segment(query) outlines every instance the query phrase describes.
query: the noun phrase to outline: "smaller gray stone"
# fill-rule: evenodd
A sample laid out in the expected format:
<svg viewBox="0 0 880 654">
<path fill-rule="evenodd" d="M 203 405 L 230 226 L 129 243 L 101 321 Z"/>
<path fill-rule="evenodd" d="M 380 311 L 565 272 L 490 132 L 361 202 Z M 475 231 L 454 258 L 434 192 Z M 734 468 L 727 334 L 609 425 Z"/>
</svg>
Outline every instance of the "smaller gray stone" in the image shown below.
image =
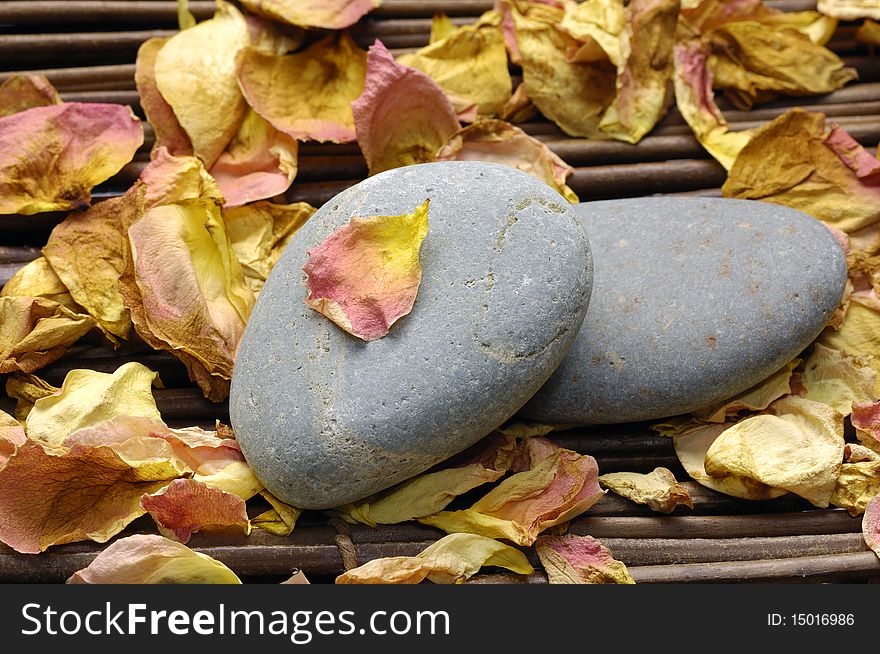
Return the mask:
<svg viewBox="0 0 880 654">
<path fill-rule="evenodd" d="M 521 417 L 544 422 L 594 424 L 648 420 L 692 411 L 730 397 L 759 382 L 793 359 L 819 334 L 840 302 L 847 276 L 845 257 L 836 239 L 822 223 L 798 211 L 768 203 L 742 200 L 699 198 L 644 198 L 580 204 L 577 210 L 594 252 L 594 287 L 588 315 L 575 342 L 559 369 L 521 411 Z"/>
<path fill-rule="evenodd" d="M 406 167 L 379 174 L 334 197 L 309 220 L 284 252 L 261 293 L 242 340 L 235 365 L 230 398 L 231 420 L 245 457 L 265 486 L 278 497 L 301 508 L 327 508 L 354 501 L 408 478 L 467 448 L 513 415 L 551 375 L 573 341 L 586 313 L 592 279 L 589 246 L 570 205 L 546 184 L 510 167 L 474 162 L 451 162 Z M 429 198 L 429 232 L 421 248 L 422 281 L 412 312 L 395 323 L 387 336 L 365 344 L 304 305 L 307 253 L 354 216 L 395 215 L 411 212 Z"/>
</svg>

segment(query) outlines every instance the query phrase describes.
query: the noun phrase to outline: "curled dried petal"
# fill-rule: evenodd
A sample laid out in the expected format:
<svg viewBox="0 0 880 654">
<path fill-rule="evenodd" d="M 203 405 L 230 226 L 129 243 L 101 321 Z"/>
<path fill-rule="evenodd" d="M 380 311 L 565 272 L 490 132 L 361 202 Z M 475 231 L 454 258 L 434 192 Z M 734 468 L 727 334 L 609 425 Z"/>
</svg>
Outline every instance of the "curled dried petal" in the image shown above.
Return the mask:
<svg viewBox="0 0 880 654">
<path fill-rule="evenodd" d="M 119 289 L 119 278 L 123 271 L 128 250 L 128 243 L 125 232 L 126 225 L 135 220 L 143 209 L 143 195 L 138 185 L 124 195 L 97 203 L 84 212 L 71 215 L 54 228 L 43 251 L 53 270 L 70 291 L 71 296 L 95 319 L 99 327 L 111 337 L 127 338 L 131 327 L 131 319 Z"/>
<path fill-rule="evenodd" d="M 136 60 L 135 79 L 141 106 L 155 134 L 155 148 L 164 147 L 173 155 L 193 155 L 193 148 L 191 140 L 179 122 L 171 106 L 158 90 L 155 77 L 155 64 L 157 55 L 170 38 L 156 37 L 146 41 L 139 47 Z"/>
<path fill-rule="evenodd" d="M 276 129 L 252 110 L 248 111 L 236 135 L 211 168 L 210 174 L 216 181 L 226 201 L 224 207 L 235 207 L 282 194 L 290 187 L 297 173 L 298 144 L 296 140 Z"/>
<path fill-rule="evenodd" d="M 845 67 L 841 59 L 823 46 L 816 44 L 806 35 L 785 25 L 773 26 L 757 21 L 742 21 L 724 24 L 711 32 L 712 57 L 710 61 L 716 87 L 725 89 L 725 94 L 740 108 L 749 109 L 756 103 L 772 98 L 775 94 L 804 95 L 827 93 L 838 89 L 858 76 L 855 70 Z"/>
<path fill-rule="evenodd" d="M 0 87 L 0 117 L 7 116 L 30 108 L 61 104 L 61 97 L 46 77 L 39 75 L 16 75 L 6 80 Z"/>
<path fill-rule="evenodd" d="M 239 527 L 249 534 L 250 528 L 244 499 L 237 496 L 209 486 L 193 479 L 177 479 L 164 488 L 152 494 L 143 496 L 140 504 L 156 521 L 163 533 L 168 532 L 183 544 L 187 543 L 193 533 L 206 529 L 214 529 L 230 527 Z"/>
<path fill-rule="evenodd" d="M 240 584 L 238 577 L 222 563 L 206 555 L 192 550 L 181 544 L 157 535 L 135 535 L 116 541 L 99 554 L 88 567 L 74 573 L 66 582 L 72 584 Z"/>
<path fill-rule="evenodd" d="M 502 477 L 510 466 L 513 459 L 515 439 L 495 433 L 447 463 L 442 469 L 421 474 L 377 496 L 339 509 L 347 519 L 373 526 L 380 524 L 395 524 L 416 518 L 428 516 L 443 510 L 455 498 L 483 484 L 496 481 Z"/>
<path fill-rule="evenodd" d="M 352 105 L 358 143 L 365 156 L 371 175 L 396 167 L 433 161 L 435 153 L 460 127 L 456 113 L 442 89 L 425 74 L 397 63 L 381 42 L 376 41 L 368 51 L 366 80 L 363 93 Z"/>
<path fill-rule="evenodd" d="M 121 366 L 113 373 L 103 373 L 84 369 L 72 370 L 67 374 L 59 392 L 37 400 L 28 415 L 26 425 L 29 438 L 55 446 L 60 445 L 68 435 L 78 429 L 118 416 L 138 416 L 156 420 L 161 420 L 152 392 L 152 386 L 159 375 L 137 362 L 129 362 Z"/>
<path fill-rule="evenodd" d="M 70 346 L 94 327 L 96 323 L 90 316 L 76 313 L 53 301 L 41 297 L 0 297 L 0 374 L 19 372 L 30 373 L 60 358 Z"/>
<path fill-rule="evenodd" d="M 475 24 L 458 28 L 414 53 L 401 56 L 398 61 L 402 64 L 424 72 L 449 94 L 464 98 L 476 104 L 478 114 L 484 116 L 496 116 L 512 94 L 512 83 L 508 70 L 507 55 L 501 30 L 498 26 L 499 21 L 497 15 L 494 19 L 486 16 Z"/>
<path fill-rule="evenodd" d="M 349 27 L 381 3 L 380 0 L 242 0 L 242 4 L 248 9 L 264 16 L 296 26 L 337 30 Z"/>
<path fill-rule="evenodd" d="M 828 507 L 840 469 L 844 447 L 843 432 L 843 416 L 827 405 L 795 396 L 790 396 L 775 402 L 770 408 L 772 413 L 747 418 L 723 432 L 706 452 L 705 469 L 710 476 L 723 476 L 731 474 L 748 477 L 772 487 L 786 489 L 799 495 L 819 507 Z"/>
<path fill-rule="evenodd" d="M 618 66 L 615 98 L 602 117 L 600 128 L 602 132 L 616 139 L 636 143 L 652 129 L 665 112 L 671 98 L 669 84 L 673 70 L 673 59 L 672 55 L 679 10 L 679 0 L 631 0 L 626 9 L 626 24 L 621 36 L 620 47 L 621 60 Z"/>
<path fill-rule="evenodd" d="M 454 134 L 446 144 L 437 151 L 436 157 L 437 161 L 486 161 L 511 166 L 529 174 L 545 182 L 569 201 L 575 204 L 578 200 L 577 196 L 565 183 L 567 177 L 573 172 L 573 168 L 567 164 L 545 144 L 516 127 L 504 121 L 495 119 L 485 119 L 466 127 Z"/>
<path fill-rule="evenodd" d="M 274 127 L 295 139 L 326 141 L 338 143 L 353 141 L 356 135 L 351 103 L 363 93 L 367 66 L 367 54 L 356 45 L 349 35 L 344 33 L 328 37 L 295 54 L 281 56 L 264 53 L 255 48 L 241 50 L 237 60 L 239 84 L 247 100 L 257 113 Z"/>
<path fill-rule="evenodd" d="M 88 206 L 92 188 L 115 174 L 131 160 L 144 138 L 141 123 L 128 107 L 108 104 L 66 103 L 29 109 L 0 119 L 0 214 L 25 214 L 76 209 Z"/>
<path fill-rule="evenodd" d="M 865 358 L 851 357 L 818 343 L 814 345 L 813 352 L 806 360 L 804 371 L 800 374 L 800 381 L 804 389 L 802 397 L 829 405 L 845 416 L 850 414 L 854 404 L 868 402 L 875 399 L 874 387 L 877 381 L 877 374 L 868 364 Z"/>
<path fill-rule="evenodd" d="M 639 504 L 645 504 L 655 511 L 663 513 L 671 513 L 677 506 L 682 505 L 693 509 L 693 501 L 687 489 L 677 482 L 672 472 L 665 468 L 659 467 L 647 474 L 628 472 L 609 473 L 599 477 L 600 486 Z"/>
<path fill-rule="evenodd" d="M 866 160 L 863 149 L 839 128 L 825 132 L 825 115 L 792 109 L 757 130 L 748 144 L 742 149 L 722 189 L 725 197 L 764 200 L 801 210 L 849 234 L 875 225 L 880 219 L 880 163 L 875 162 L 874 167 L 865 169 Z"/>
<path fill-rule="evenodd" d="M 707 65 L 708 53 L 700 41 L 676 44 L 674 51 L 674 83 L 676 102 L 680 113 L 693 131 L 696 138 L 707 151 L 728 170 L 732 167 L 737 156 L 750 139 L 754 130 L 731 132 L 727 122 L 714 100 L 712 74 Z"/>
<path fill-rule="evenodd" d="M 52 267 L 46 257 L 38 257 L 21 268 L 14 274 L 0 292 L 0 297 L 38 297 L 47 299 L 62 305 L 76 313 L 83 313 L 83 308 L 73 298 L 68 288 Z"/>
<path fill-rule="evenodd" d="M 756 411 L 765 409 L 774 401 L 792 392 L 791 383 L 794 369 L 801 363 L 801 359 L 795 359 L 769 377 L 731 399 L 701 410 L 692 412 L 694 416 L 700 420 L 707 422 L 723 423 L 730 417 L 744 410 Z"/>
<path fill-rule="evenodd" d="M 305 202 L 282 205 L 265 202 L 257 202 L 240 207 L 224 209 L 223 214 L 231 246 L 243 270 L 245 282 L 255 295 L 259 293 L 281 254 L 295 234 L 317 210 Z"/>
<path fill-rule="evenodd" d="M 611 551 L 595 539 L 589 536 L 563 535 L 565 536 L 542 536 L 535 543 L 536 551 L 551 584 L 602 584 L 606 583 L 627 584 L 635 583 L 624 564 L 613 558 Z"/>
<path fill-rule="evenodd" d="M 375 559 L 361 566 L 348 571 L 336 579 L 336 584 L 357 584 L 372 583 L 395 584 L 416 584 L 426 580 L 436 583 L 462 583 L 476 573 L 482 566 L 494 566 L 503 567 L 519 574 L 529 574 L 534 571 L 523 553 L 516 549 L 489 538 L 473 534 L 450 534 L 436 542 L 414 557 L 394 557 Z"/>
<path fill-rule="evenodd" d="M 787 494 L 786 489 L 774 488 L 744 475 L 732 474 L 718 476 L 718 471 L 711 477 L 705 469 L 706 454 L 711 447 L 725 431 L 732 427 L 734 423 L 722 424 L 692 424 L 679 427 L 672 436 L 676 453 L 682 466 L 691 478 L 707 488 L 739 498 L 751 500 L 768 500 Z"/>
<path fill-rule="evenodd" d="M 69 450 L 51 449 L 44 444 L 29 440 L 20 446 L 0 472 L 0 540 L 21 553 L 38 553 L 53 545 L 89 539 L 103 543 L 145 512 L 139 505 L 142 494 L 154 492 L 179 475 L 182 471 L 170 462 L 147 461 L 133 467 L 107 446 L 92 447 L 77 445 Z"/>
<path fill-rule="evenodd" d="M 235 58 L 238 50 L 250 44 L 247 22 L 239 10 L 222 0 L 213 18 L 181 32 L 169 39 L 156 54 L 153 70 L 156 88 L 171 108 L 180 125 L 191 141 L 194 154 L 210 167 L 223 151 L 236 132 L 246 110 L 246 104 L 237 84 Z"/>
<path fill-rule="evenodd" d="M 605 493 L 598 485 L 598 467 L 594 458 L 563 449 L 558 449 L 531 469 L 507 478 L 470 508 L 458 511 L 442 512 L 418 521 L 451 532 L 466 532 L 507 539 L 521 545 L 531 545 L 540 533 L 550 527 L 567 521 L 589 509 Z"/>
<path fill-rule="evenodd" d="M 152 159 L 142 172 L 140 177 L 144 187 L 144 206 L 141 210 L 191 199 L 209 199 L 217 203 L 223 203 L 224 199 L 216 180 L 207 172 L 200 159 L 190 155 L 174 155 L 166 147 L 159 147 L 152 153 Z M 137 214 L 122 223 L 127 227 L 135 222 L 141 216 Z"/>
<path fill-rule="evenodd" d="M 555 123 L 566 133 L 573 136 L 600 137 L 599 123 L 601 115 L 613 100 L 615 93 L 615 67 L 610 61 L 570 62 L 566 53 L 580 44 L 556 27 L 564 13 L 556 7 L 530 3 L 524 13 L 511 6 L 511 12 L 515 25 L 517 46 L 522 58 L 523 84 L 527 93 L 541 113 Z"/>
<path fill-rule="evenodd" d="M 132 257 L 120 282 L 120 288 L 138 334 L 156 349 L 165 349 L 178 356 L 209 399 L 220 401 L 226 397 L 236 350 L 254 301 L 254 296 L 244 283 L 244 276 L 231 248 L 219 208 L 211 200 L 188 200 L 174 204 L 153 207 L 128 229 Z"/>
</svg>

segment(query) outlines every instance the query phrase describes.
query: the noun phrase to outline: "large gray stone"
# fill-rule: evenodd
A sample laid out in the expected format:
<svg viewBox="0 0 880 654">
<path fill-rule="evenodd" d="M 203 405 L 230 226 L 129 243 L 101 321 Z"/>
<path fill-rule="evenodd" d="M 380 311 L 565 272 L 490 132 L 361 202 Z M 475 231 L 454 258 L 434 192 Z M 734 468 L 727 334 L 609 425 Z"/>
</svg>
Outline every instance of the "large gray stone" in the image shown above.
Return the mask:
<svg viewBox="0 0 880 654">
<path fill-rule="evenodd" d="M 843 251 L 832 234 L 820 222 L 800 212 L 773 204 L 743 200 L 688 198 L 643 198 L 580 204 L 576 209 L 591 243 L 594 256 L 594 286 L 588 314 L 577 339 L 559 369 L 520 413 L 527 419 L 560 423 L 600 424 L 653 419 L 695 410 L 743 391 L 790 361 L 819 334 L 838 304 L 848 275 Z"/>
<path fill-rule="evenodd" d="M 589 246 L 570 205 L 548 186 L 515 169 L 486 163 L 454 162 L 413 166 L 381 173 L 342 193 L 323 206 L 297 234 L 265 284 L 242 339 L 233 376 L 230 403 L 231 420 L 244 453 L 253 470 L 273 494 L 300 508 L 325 508 L 356 500 L 417 474 L 474 443 L 513 415 L 551 375 L 575 338 L 587 309 L 592 279 Z M 356 215 L 395 215 L 412 211 L 430 197 L 429 231 L 421 250 L 423 277 L 413 311 L 394 325 L 386 337 L 367 343 L 351 336 L 304 304 L 307 252 Z"/>
</svg>

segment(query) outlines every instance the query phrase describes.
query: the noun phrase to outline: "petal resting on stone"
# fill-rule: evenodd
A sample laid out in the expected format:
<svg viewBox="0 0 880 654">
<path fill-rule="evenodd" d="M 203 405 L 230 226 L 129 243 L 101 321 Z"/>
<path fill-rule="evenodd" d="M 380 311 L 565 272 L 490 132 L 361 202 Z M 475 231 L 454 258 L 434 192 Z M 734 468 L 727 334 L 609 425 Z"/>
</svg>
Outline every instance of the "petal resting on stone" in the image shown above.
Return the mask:
<svg viewBox="0 0 880 654">
<path fill-rule="evenodd" d="M 421 245 L 428 232 L 428 199 L 412 213 L 394 216 L 353 217 L 350 222 L 334 232 L 318 246 L 308 252 L 309 260 L 303 269 L 308 275 L 306 304 L 335 322 L 340 328 L 366 341 L 374 340 L 387 334 L 393 323 L 410 312 L 417 296 L 422 273 L 419 257 Z"/>
</svg>

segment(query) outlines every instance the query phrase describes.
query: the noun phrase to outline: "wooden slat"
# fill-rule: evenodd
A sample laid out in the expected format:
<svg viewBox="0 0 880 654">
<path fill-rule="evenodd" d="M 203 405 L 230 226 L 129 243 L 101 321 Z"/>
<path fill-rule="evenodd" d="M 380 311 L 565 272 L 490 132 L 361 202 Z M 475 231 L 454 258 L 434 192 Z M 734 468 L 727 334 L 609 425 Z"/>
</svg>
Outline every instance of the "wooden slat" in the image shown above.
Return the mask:
<svg viewBox="0 0 880 654">
<path fill-rule="evenodd" d="M 629 571 L 636 583 L 741 583 L 780 582 L 791 583 L 848 582 L 880 579 L 880 559 L 871 552 L 855 552 L 830 555 L 753 561 L 700 563 L 696 564 L 630 567 Z M 512 583 L 543 584 L 548 582 L 543 572 L 528 576 L 523 576 L 504 573 L 477 575 L 468 583 L 487 584 Z"/>
<path fill-rule="evenodd" d="M 758 580 L 788 578 L 794 575 L 812 577 L 833 575 L 839 578 L 864 578 L 878 575 L 880 563 L 874 553 L 866 550 L 856 533 L 825 536 L 802 535 L 776 538 L 722 539 L 695 538 L 674 540 L 609 538 L 603 541 L 617 558 L 626 562 L 634 578 L 641 583 Z M 333 541 L 334 531 L 327 527 L 297 527 L 290 537 L 278 538 L 257 530 L 249 537 L 232 533 L 195 534 L 189 546 L 220 560 L 244 577 L 285 576 L 291 567 L 302 568 L 308 576 L 335 576 L 343 571 L 342 559 Z M 39 582 L 63 580 L 76 570 L 88 565 L 103 547 L 94 543 L 78 543 L 56 547 L 38 557 L 17 554 L 8 548 L 0 546 L 0 581 Z M 372 538 L 362 539 L 356 528 L 351 535 L 359 563 L 382 557 L 415 555 L 433 542 L 439 534 L 427 532 L 421 541 L 390 538 L 381 527 Z M 506 581 L 525 581 L 522 577 L 504 575 Z M 537 566 L 537 557 L 529 550 L 528 557 Z M 540 573 L 531 581 L 541 581 Z"/>
<path fill-rule="evenodd" d="M 629 571 L 637 583 L 719 583 L 800 582 L 854 581 L 880 577 L 880 559 L 871 551 L 830 555 L 754 561 L 701 563 L 680 565 L 634 567 Z"/>
<path fill-rule="evenodd" d="M 23 74 L 36 74 L 46 76 L 49 80 L 60 92 L 86 90 L 93 90 L 97 88 L 105 88 L 113 90 L 126 90 L 134 88 L 135 63 L 126 63 L 125 64 L 54 68 L 0 72 L 0 83 L 16 75 Z"/>
<path fill-rule="evenodd" d="M 570 532 L 579 535 L 589 535 L 599 538 L 614 537 L 639 538 L 743 538 L 813 534 L 856 533 L 861 530 L 861 520 L 850 516 L 843 510 L 828 510 L 762 515 L 743 515 L 732 521 L 724 516 L 662 516 L 640 517 L 610 517 L 592 518 L 587 514 L 571 522 Z"/>
<path fill-rule="evenodd" d="M 7 23 L 23 26 L 53 25 L 60 23 L 70 24 L 115 23 L 130 24 L 136 22 L 177 24 L 177 1 L 172 0 L 8 0 L 0 4 L 0 24 Z M 493 8 L 493 0 L 385 0 L 380 7 L 370 13 L 368 19 L 383 18 L 430 18 L 434 13 L 442 12 L 448 15 L 474 17 Z M 200 21 L 213 15 L 215 4 L 212 0 L 191 0 L 189 4 L 190 10 Z M 808 0 L 771 0 L 766 4 L 789 11 L 815 8 L 815 3 Z"/>
</svg>

